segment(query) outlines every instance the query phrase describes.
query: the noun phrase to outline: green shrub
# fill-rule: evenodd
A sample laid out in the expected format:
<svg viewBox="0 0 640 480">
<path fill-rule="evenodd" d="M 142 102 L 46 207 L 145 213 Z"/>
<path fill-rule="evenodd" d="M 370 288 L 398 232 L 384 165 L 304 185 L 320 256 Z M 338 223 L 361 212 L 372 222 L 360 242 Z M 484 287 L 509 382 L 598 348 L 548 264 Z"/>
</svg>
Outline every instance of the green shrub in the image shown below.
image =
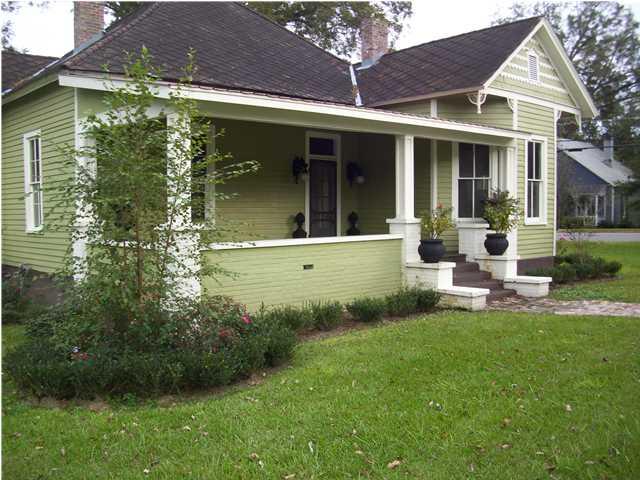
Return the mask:
<svg viewBox="0 0 640 480">
<path fill-rule="evenodd" d="M 610 261 L 605 263 L 603 267 L 603 271 L 608 275 L 613 276 L 617 274 L 622 267 L 622 263 L 615 261 Z"/>
<path fill-rule="evenodd" d="M 436 291 L 431 289 L 416 289 L 416 304 L 418 312 L 426 312 L 430 311 L 435 308 L 442 296 Z"/>
<path fill-rule="evenodd" d="M 391 316 L 404 316 L 416 313 L 425 312 L 431 310 L 438 302 L 440 298 L 439 294 L 433 290 L 423 289 L 416 287 L 404 288 L 393 294 L 386 297 L 387 311 Z"/>
<path fill-rule="evenodd" d="M 314 302 L 309 304 L 309 307 L 311 314 L 314 327 L 315 327 L 321 330 L 330 330 L 336 327 L 342 322 L 343 308 L 339 302 Z"/>
<path fill-rule="evenodd" d="M 66 303 L 29 321 L 26 329 L 27 341 L 5 356 L 5 369 L 17 386 L 39 397 L 48 396 L 59 398 L 92 398 L 99 395 L 135 395 L 140 397 L 224 385 L 243 377 L 266 365 L 276 365 L 290 358 L 295 344 L 295 334 L 286 324 L 271 317 L 249 314 L 243 306 L 223 297 L 213 297 L 182 304 L 175 311 L 159 313 L 157 317 L 140 319 L 121 339 L 116 332 L 110 337 L 86 316 L 86 312 L 74 308 L 72 303 Z"/>
<path fill-rule="evenodd" d="M 274 319 L 274 321 L 280 322 L 294 331 L 298 331 L 310 328 L 314 326 L 313 317 L 309 308 L 287 305 L 283 306 L 279 306 L 265 312 L 263 314 Z"/>
<path fill-rule="evenodd" d="M 356 321 L 365 322 L 375 322 L 380 320 L 384 314 L 386 309 L 386 304 L 385 299 L 381 298 L 365 297 L 353 300 L 346 308 Z"/>
<path fill-rule="evenodd" d="M 570 254 L 556 256 L 554 260 L 554 267 L 534 269 L 527 272 L 528 275 L 539 276 L 548 276 L 553 278 L 553 283 L 558 284 L 573 282 L 577 280 L 582 280 L 604 278 L 613 276 L 619 271 L 622 266 L 619 262 L 610 262 L 600 257 L 595 257 L 588 254 L 580 253 L 574 253 Z"/>
</svg>

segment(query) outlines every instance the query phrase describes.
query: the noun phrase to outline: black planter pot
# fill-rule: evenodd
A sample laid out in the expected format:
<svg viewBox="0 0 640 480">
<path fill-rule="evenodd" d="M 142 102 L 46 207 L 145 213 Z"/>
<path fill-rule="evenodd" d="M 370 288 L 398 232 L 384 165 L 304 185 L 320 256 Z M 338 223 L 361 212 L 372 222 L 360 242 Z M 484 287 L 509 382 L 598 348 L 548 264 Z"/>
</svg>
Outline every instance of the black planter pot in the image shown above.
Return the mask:
<svg viewBox="0 0 640 480">
<path fill-rule="evenodd" d="M 500 233 L 492 233 L 487 235 L 484 244 L 487 251 L 490 255 L 502 255 L 507 250 L 509 243 L 506 237 L 506 234 Z"/>
<path fill-rule="evenodd" d="M 440 261 L 443 257 L 446 251 L 446 250 L 443 244 L 443 240 L 439 239 L 433 240 L 421 240 L 418 248 L 418 252 L 423 262 L 428 263 L 436 263 Z"/>
</svg>

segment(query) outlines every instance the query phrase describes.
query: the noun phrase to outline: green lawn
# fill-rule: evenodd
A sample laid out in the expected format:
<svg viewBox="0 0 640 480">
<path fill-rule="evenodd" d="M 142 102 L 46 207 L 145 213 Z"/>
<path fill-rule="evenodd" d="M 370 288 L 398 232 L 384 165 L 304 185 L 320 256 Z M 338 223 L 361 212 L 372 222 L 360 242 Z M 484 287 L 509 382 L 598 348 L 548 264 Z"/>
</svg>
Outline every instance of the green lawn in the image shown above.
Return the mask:
<svg viewBox="0 0 640 480">
<path fill-rule="evenodd" d="M 259 386 L 244 387 L 202 400 L 165 407 L 149 404 L 116 408 L 96 413 L 85 408 L 53 409 L 31 407 L 5 390 L 3 409 L 3 474 L 6 479 L 45 478 L 84 479 L 89 478 L 332 479 L 355 478 L 502 479 L 525 478 L 640 478 L 640 321 L 630 318 L 578 317 L 500 313 L 443 313 L 299 345 L 291 366 L 266 377 Z M 4 329 L 4 338 L 17 338 L 14 328 Z M 397 459 L 400 464 L 391 470 L 388 465 Z"/>
<path fill-rule="evenodd" d="M 560 300 L 577 300 L 581 299 L 592 300 L 604 300 L 640 303 L 640 242 L 589 242 L 589 252 L 594 255 L 603 257 L 609 260 L 618 260 L 623 266 L 617 279 L 577 283 L 573 285 L 560 287 L 552 292 L 551 297 Z M 571 250 L 571 242 L 559 242 L 559 251 L 563 249 Z"/>
</svg>

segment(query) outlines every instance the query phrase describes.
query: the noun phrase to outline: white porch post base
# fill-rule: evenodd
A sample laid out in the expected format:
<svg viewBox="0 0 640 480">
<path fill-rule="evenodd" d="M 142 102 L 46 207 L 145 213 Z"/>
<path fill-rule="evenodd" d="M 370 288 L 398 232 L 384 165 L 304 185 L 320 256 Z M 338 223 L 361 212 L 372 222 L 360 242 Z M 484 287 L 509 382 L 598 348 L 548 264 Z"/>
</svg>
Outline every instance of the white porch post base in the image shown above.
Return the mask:
<svg viewBox="0 0 640 480">
<path fill-rule="evenodd" d="M 485 254 L 476 254 L 475 260 L 479 265 L 480 270 L 490 272 L 493 279 L 502 280 L 506 278 L 513 278 L 517 276 L 517 262 L 519 258 L 517 255 L 508 254 L 497 256 Z"/>
<path fill-rule="evenodd" d="M 386 221 L 389 225 L 389 234 L 399 234 L 403 235 L 402 257 L 402 264 L 421 262 L 418 252 L 418 247 L 420 243 L 420 220 L 416 219 L 387 219 Z"/>
<path fill-rule="evenodd" d="M 439 289 L 438 291 L 441 295 L 440 305 L 474 311 L 482 310 L 486 308 L 486 298 L 490 292 L 488 289 L 467 287 L 454 286 L 446 289 Z"/>
<path fill-rule="evenodd" d="M 492 233 L 492 231 L 488 230 L 489 225 L 486 223 L 469 223 L 459 222 L 457 226 L 459 245 L 458 249 L 460 254 L 466 255 L 466 261 L 475 261 L 477 255 L 480 254 L 486 253 L 484 243 L 487 233 Z"/>
<path fill-rule="evenodd" d="M 452 262 L 424 263 L 419 262 L 406 263 L 405 270 L 406 283 L 410 287 L 424 287 L 432 289 L 444 289 L 452 287 L 453 283 L 453 270 L 456 264 Z"/>
<path fill-rule="evenodd" d="M 536 298 L 547 296 L 549 292 L 549 285 L 552 281 L 552 277 L 517 276 L 513 277 L 508 277 L 504 279 L 504 288 L 516 290 L 517 294 L 525 297 Z"/>
<path fill-rule="evenodd" d="M 193 232 L 183 233 L 177 232 L 175 244 L 172 248 L 172 254 L 180 263 L 177 265 L 169 265 L 169 269 L 178 279 L 177 291 L 180 296 L 184 298 L 199 298 L 201 294 L 201 283 L 199 278 L 200 264 L 199 260 L 200 250 L 198 234 Z"/>
</svg>

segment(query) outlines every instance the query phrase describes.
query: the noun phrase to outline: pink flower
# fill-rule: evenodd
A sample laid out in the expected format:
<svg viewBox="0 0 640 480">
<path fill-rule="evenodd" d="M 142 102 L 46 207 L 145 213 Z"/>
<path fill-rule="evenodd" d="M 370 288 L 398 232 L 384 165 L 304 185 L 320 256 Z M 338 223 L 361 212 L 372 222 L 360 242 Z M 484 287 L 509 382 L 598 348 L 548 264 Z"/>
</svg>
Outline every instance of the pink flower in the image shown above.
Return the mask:
<svg viewBox="0 0 640 480">
<path fill-rule="evenodd" d="M 252 323 L 250 318 L 248 314 L 244 314 L 242 317 L 242 321 L 246 324 L 250 324 Z"/>
</svg>

